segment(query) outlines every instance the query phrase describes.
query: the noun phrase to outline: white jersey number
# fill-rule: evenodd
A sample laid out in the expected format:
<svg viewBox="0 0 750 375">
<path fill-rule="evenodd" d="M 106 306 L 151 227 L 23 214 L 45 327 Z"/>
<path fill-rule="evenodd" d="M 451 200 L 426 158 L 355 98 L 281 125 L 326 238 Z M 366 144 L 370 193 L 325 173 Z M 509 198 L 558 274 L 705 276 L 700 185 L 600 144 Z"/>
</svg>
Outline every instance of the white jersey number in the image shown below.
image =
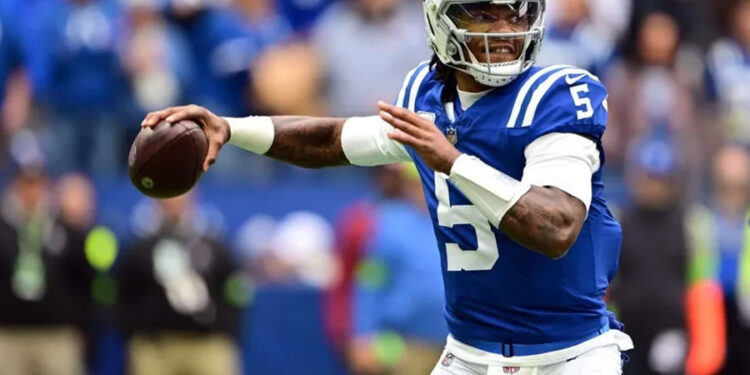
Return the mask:
<svg viewBox="0 0 750 375">
<path fill-rule="evenodd" d="M 569 88 L 576 107 L 584 107 L 584 110 L 577 110 L 577 119 L 580 120 L 591 118 L 594 114 L 591 100 L 587 97 L 581 97 L 581 94 L 585 94 L 589 92 L 589 88 L 587 84 L 583 84 Z"/>
<path fill-rule="evenodd" d="M 447 265 L 448 271 L 470 271 L 491 270 L 499 257 L 499 251 L 495 235 L 491 230 L 490 224 L 474 205 L 450 205 L 450 195 L 447 181 L 448 177 L 442 173 L 435 173 L 435 193 L 438 201 L 437 214 L 439 225 L 450 228 L 456 225 L 470 224 L 476 230 L 478 249 L 461 249 L 457 243 L 446 243 Z"/>
</svg>

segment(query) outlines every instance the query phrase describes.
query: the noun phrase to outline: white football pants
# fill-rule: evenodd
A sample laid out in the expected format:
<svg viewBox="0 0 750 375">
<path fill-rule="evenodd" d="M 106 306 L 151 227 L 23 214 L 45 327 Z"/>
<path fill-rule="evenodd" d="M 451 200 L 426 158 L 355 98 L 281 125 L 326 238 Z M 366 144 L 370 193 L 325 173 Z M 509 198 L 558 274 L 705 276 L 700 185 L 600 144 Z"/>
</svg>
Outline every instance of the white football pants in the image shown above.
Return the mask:
<svg viewBox="0 0 750 375">
<path fill-rule="evenodd" d="M 449 344 L 443 353 L 440 360 L 430 375 L 504 375 L 508 374 L 523 375 L 622 375 L 621 349 L 616 345 L 610 345 L 593 349 L 574 358 L 550 365 L 531 367 L 525 367 L 521 365 L 509 366 L 504 366 L 497 364 L 491 364 L 473 363 L 462 359 L 452 352 Z"/>
</svg>

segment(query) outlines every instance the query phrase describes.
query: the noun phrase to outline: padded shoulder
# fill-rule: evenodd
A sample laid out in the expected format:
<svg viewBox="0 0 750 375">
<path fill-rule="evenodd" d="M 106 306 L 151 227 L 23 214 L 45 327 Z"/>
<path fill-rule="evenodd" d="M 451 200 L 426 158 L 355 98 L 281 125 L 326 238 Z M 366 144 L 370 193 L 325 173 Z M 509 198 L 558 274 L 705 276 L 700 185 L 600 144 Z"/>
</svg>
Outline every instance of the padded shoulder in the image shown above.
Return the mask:
<svg viewBox="0 0 750 375">
<path fill-rule="evenodd" d="M 607 98 L 608 94 L 606 89 L 597 77 L 585 70 L 569 66 L 552 66 L 538 71 L 527 79 L 519 93 L 510 119 L 506 127 L 524 129 L 534 139 L 553 132 L 582 134 L 597 140 L 601 138 L 605 130 L 608 116 Z"/>
<path fill-rule="evenodd" d="M 431 72 L 429 65 L 429 61 L 423 61 L 408 73 L 405 78 L 395 104 L 396 106 L 406 108 L 413 110 L 416 104 L 417 96 L 423 83 Z"/>
</svg>

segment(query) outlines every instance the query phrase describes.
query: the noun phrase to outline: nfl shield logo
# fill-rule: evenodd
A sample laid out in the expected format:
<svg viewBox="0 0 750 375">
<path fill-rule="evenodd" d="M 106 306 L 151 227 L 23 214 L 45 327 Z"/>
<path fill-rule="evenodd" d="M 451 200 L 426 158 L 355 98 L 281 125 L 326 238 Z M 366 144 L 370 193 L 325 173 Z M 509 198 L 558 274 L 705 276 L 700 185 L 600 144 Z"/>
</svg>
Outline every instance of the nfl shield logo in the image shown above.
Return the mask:
<svg viewBox="0 0 750 375">
<path fill-rule="evenodd" d="M 448 127 L 445 132 L 446 138 L 450 143 L 455 145 L 457 142 L 457 129 L 453 127 Z"/>
<path fill-rule="evenodd" d="M 444 357 L 442 361 L 441 360 L 441 365 L 444 367 L 448 367 L 452 364 L 454 357 L 455 356 L 451 353 L 447 353 Z"/>
<path fill-rule="evenodd" d="M 503 368 L 503 372 L 506 374 L 513 374 L 517 373 L 520 369 L 520 367 L 512 366 L 504 366 Z"/>
</svg>

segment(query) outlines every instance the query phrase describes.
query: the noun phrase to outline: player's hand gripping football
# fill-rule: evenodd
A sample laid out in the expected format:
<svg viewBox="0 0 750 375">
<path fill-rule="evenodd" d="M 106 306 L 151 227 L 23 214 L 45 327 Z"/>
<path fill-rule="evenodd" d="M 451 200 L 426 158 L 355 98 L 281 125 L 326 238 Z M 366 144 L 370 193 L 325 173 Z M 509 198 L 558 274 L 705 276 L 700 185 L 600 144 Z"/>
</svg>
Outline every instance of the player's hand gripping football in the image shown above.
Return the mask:
<svg viewBox="0 0 750 375">
<path fill-rule="evenodd" d="M 378 105 L 381 118 L 397 129 L 388 134 L 390 138 L 415 149 L 429 167 L 436 171 L 449 174 L 454 162 L 461 154 L 447 139 L 437 126 L 431 121 L 422 117 L 410 110 L 394 106 L 381 101 Z"/>
<path fill-rule="evenodd" d="M 191 120 L 196 122 L 201 125 L 205 132 L 208 139 L 208 148 L 207 155 L 202 167 L 205 172 L 215 162 L 221 147 L 230 139 L 230 130 L 228 122 L 223 118 L 202 107 L 195 105 L 172 107 L 162 110 L 149 113 L 142 122 L 141 127 L 153 127 L 163 121 L 170 123 L 176 123 L 183 120 Z"/>
</svg>

